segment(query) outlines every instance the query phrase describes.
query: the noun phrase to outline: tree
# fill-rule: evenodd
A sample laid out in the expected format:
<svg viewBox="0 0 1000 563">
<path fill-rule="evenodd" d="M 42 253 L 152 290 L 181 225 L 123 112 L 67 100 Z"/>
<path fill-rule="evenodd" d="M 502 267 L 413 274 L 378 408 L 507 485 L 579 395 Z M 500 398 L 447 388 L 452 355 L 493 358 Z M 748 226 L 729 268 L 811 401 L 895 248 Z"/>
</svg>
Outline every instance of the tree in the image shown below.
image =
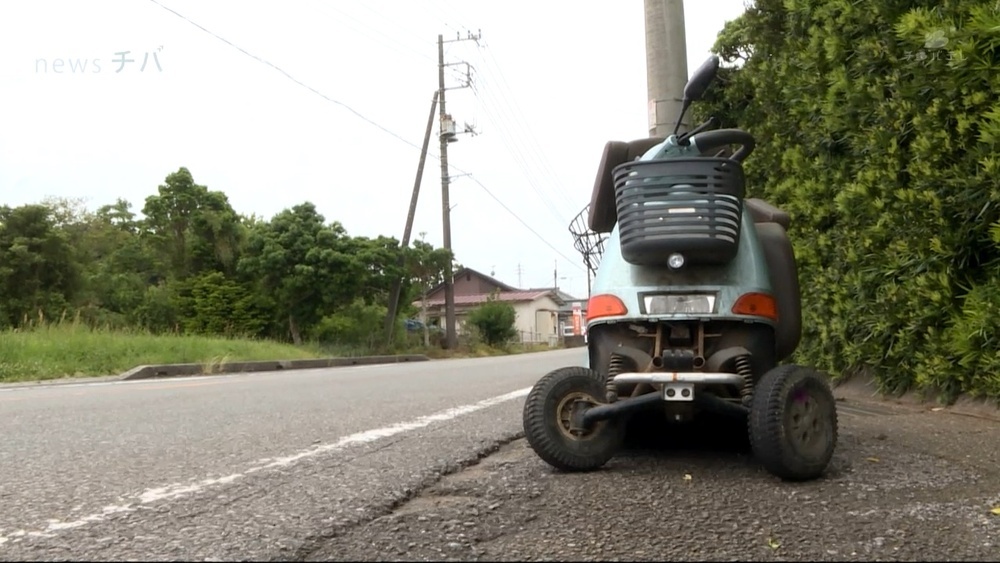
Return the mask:
<svg viewBox="0 0 1000 563">
<path fill-rule="evenodd" d="M 426 321 L 427 317 L 426 311 L 427 293 L 429 289 L 443 282 L 445 270 L 449 261 L 453 259 L 453 253 L 445 248 L 434 248 L 431 244 L 424 241 L 425 233 L 421 232 L 419 240 L 415 241 L 411 247 L 406 249 L 405 260 L 408 279 L 401 294 L 406 296 L 404 303 L 409 304 L 419 299 L 421 303 L 421 318 L 423 322 L 423 338 L 425 346 L 430 347 L 430 332 Z M 407 307 L 403 309 L 409 311 L 412 307 Z"/>
<path fill-rule="evenodd" d="M 328 225 L 313 203 L 306 202 L 277 214 L 269 223 L 257 225 L 250 233 L 246 254 L 239 263 L 240 272 L 259 281 L 259 288 L 274 299 L 276 311 L 287 323 L 288 334 L 294 343 L 302 344 L 304 335 L 325 316 L 353 302 L 360 292 L 366 267 L 353 252 L 358 247 L 350 242 L 342 225 L 335 222 Z"/>
<path fill-rule="evenodd" d="M 10 326 L 20 326 L 26 318 L 41 314 L 52 318 L 65 311 L 80 287 L 79 271 L 73 255 L 73 249 L 64 233 L 56 228 L 52 210 L 44 205 L 27 205 L 16 208 L 0 207 L 0 294 L 4 298 L 0 302 L 0 323 Z"/>
<path fill-rule="evenodd" d="M 470 311 L 468 318 L 468 322 L 477 328 L 483 339 L 488 345 L 496 347 L 504 346 L 518 334 L 515 328 L 516 318 L 516 312 L 513 306 L 508 303 L 499 301 L 495 294 L 489 297 L 487 302 Z"/>
<path fill-rule="evenodd" d="M 196 184 L 189 170 L 183 167 L 166 177 L 165 183 L 159 186 L 158 194 L 147 197 L 144 208 L 146 233 L 164 254 L 172 276 L 179 279 L 209 271 L 234 272 L 243 235 L 240 219 L 229 203 L 228 199 L 222 192 L 210 191 L 204 186 Z"/>
<path fill-rule="evenodd" d="M 374 239 L 363 237 L 354 237 L 349 240 L 348 246 L 351 252 L 362 267 L 359 280 L 360 294 L 366 303 L 388 303 L 392 282 L 403 277 L 405 268 L 401 255 L 403 251 L 399 248 L 399 241 L 390 237 L 380 236 Z"/>
<path fill-rule="evenodd" d="M 225 194 L 197 184 L 189 170 L 183 167 L 170 174 L 154 195 L 147 197 L 139 217 L 123 198 L 91 212 L 80 199 L 48 198 L 38 205 L 0 209 L 0 326 L 18 325 L 28 316 L 70 314 L 92 326 L 137 327 L 159 332 L 288 338 L 298 344 L 309 338 L 376 347 L 381 334 L 372 320 L 385 314 L 392 281 L 401 278 L 404 299 L 439 281 L 450 254 L 423 242 L 404 250 L 392 237 L 350 237 L 339 222 L 327 222 L 310 202 L 282 211 L 269 220 L 235 213 Z"/>
<path fill-rule="evenodd" d="M 323 317 L 312 331 L 312 335 L 320 342 L 351 346 L 359 346 L 368 350 L 378 349 L 384 337 L 382 324 L 387 314 L 387 308 L 383 303 L 375 302 L 369 302 L 361 296 L 345 306 L 338 308 L 337 312 Z"/>
<path fill-rule="evenodd" d="M 147 284 L 156 283 L 158 274 L 155 253 L 139 236 L 139 225 L 128 201 L 120 199 L 114 204 L 102 206 L 95 212 L 81 212 L 65 227 L 70 234 L 83 279 L 77 306 L 85 319 L 92 323 L 123 325 L 135 325 L 139 323 L 136 313 L 141 307 Z"/>
<path fill-rule="evenodd" d="M 220 272 L 208 272 L 192 280 L 190 307 L 185 313 L 184 324 L 186 331 L 199 334 L 253 337 L 259 336 L 267 325 L 266 310 L 257 299 L 251 288 L 230 279 Z"/>
</svg>

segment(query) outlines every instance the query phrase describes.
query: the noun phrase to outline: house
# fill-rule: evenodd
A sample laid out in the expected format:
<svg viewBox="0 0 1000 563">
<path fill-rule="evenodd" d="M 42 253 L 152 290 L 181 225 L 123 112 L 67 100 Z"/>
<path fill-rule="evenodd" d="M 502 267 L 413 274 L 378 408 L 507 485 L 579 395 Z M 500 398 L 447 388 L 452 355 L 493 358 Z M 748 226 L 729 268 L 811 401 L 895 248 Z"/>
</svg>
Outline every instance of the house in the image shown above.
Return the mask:
<svg viewBox="0 0 1000 563">
<path fill-rule="evenodd" d="M 455 302 L 456 330 L 460 335 L 465 331 L 465 322 L 469 312 L 487 301 L 495 292 L 497 300 L 512 304 L 516 313 L 516 329 L 519 334 L 518 339 L 523 342 L 558 342 L 562 335 L 561 328 L 568 321 L 572 327 L 572 297 L 555 288 L 522 289 L 516 288 L 471 268 L 463 268 L 455 273 L 453 279 Z M 430 326 L 445 327 L 445 286 L 443 282 L 426 293 L 426 318 L 421 319 Z M 421 309 L 422 301 L 416 301 L 412 304 Z"/>
</svg>

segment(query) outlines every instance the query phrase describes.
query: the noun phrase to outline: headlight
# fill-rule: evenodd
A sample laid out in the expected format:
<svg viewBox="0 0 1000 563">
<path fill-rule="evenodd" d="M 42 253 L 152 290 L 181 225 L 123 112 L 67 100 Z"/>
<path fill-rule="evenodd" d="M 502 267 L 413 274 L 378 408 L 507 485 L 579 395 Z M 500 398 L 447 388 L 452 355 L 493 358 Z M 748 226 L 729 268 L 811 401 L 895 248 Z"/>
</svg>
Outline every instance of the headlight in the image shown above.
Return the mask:
<svg viewBox="0 0 1000 563">
<path fill-rule="evenodd" d="M 678 314 L 710 314 L 715 311 L 716 295 L 696 294 L 697 295 L 667 295 L 645 296 L 645 303 L 646 314 L 653 315 Z"/>
<path fill-rule="evenodd" d="M 676 270 L 681 268 L 684 264 L 685 260 L 683 255 L 678 253 L 672 253 L 668 258 L 668 263 L 669 267 Z"/>
</svg>

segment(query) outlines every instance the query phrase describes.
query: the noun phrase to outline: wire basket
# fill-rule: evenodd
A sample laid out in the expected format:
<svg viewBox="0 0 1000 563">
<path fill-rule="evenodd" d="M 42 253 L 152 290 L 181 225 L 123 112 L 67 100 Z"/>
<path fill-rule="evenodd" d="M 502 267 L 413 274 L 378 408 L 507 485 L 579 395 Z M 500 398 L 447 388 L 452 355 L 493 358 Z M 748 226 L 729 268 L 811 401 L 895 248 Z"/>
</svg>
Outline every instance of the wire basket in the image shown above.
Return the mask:
<svg viewBox="0 0 1000 563">
<path fill-rule="evenodd" d="M 590 230 L 588 226 L 588 219 L 590 207 L 588 203 L 576 216 L 569 226 L 569 231 L 574 236 L 574 248 L 581 253 L 584 262 L 591 276 L 595 275 L 605 248 L 606 236 Z"/>
</svg>

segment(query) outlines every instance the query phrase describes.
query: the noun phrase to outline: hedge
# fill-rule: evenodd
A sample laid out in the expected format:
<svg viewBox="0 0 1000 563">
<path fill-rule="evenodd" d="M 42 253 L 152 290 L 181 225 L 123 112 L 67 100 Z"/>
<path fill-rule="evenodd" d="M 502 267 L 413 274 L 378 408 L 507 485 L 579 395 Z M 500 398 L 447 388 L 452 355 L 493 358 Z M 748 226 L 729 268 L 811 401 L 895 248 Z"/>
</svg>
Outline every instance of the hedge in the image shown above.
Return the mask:
<svg viewBox="0 0 1000 563">
<path fill-rule="evenodd" d="M 1000 188 L 998 145 L 1000 136 L 1000 36 L 1000 7 L 995 1 L 792 0 L 758 0 L 742 17 L 726 24 L 713 49 L 728 63 L 710 95 L 695 111 L 701 119 L 715 114 L 725 127 L 739 126 L 755 134 L 759 144 L 746 163 L 750 193 L 788 210 L 803 290 L 804 335 L 795 361 L 820 366 L 840 378 L 864 371 L 872 374 L 884 392 L 896 393 L 916 389 L 949 401 L 961 394 L 1000 399 Z"/>
</svg>

